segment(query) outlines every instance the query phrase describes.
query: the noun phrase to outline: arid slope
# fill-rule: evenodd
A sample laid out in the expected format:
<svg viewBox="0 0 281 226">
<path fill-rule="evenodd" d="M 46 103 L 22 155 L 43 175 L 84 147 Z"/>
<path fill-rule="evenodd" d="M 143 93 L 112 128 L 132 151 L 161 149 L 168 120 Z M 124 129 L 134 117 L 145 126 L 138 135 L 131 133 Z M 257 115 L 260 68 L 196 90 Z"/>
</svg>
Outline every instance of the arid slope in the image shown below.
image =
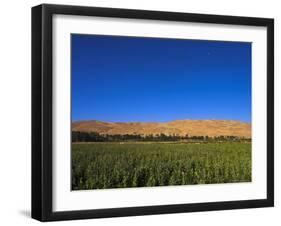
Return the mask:
<svg viewBox="0 0 281 226">
<path fill-rule="evenodd" d="M 230 120 L 179 120 L 162 123 L 152 122 L 147 123 L 133 122 L 106 122 L 100 121 L 93 120 L 89 121 L 78 121 L 72 123 L 72 131 L 91 132 L 97 132 L 101 134 L 140 134 L 144 135 L 153 134 L 158 134 L 162 133 L 168 135 L 175 135 L 173 134 L 184 136 L 187 134 L 190 136 L 221 136 L 219 135 L 228 136 L 251 137 L 251 124 L 238 121 Z"/>
</svg>

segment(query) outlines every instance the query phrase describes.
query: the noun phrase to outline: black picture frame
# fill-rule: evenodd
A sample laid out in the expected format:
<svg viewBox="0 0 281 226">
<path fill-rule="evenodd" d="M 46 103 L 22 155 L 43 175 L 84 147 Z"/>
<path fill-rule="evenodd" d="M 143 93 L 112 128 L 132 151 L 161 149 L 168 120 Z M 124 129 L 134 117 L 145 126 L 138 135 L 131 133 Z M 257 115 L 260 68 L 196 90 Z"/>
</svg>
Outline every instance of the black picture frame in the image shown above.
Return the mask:
<svg viewBox="0 0 281 226">
<path fill-rule="evenodd" d="M 266 207 L 274 206 L 274 19 L 260 18 L 212 15 L 153 11 L 123 9 L 58 5 L 43 4 L 32 8 L 32 218 L 42 221 L 50 221 L 95 218 L 115 217 L 143 215 L 203 211 L 236 209 Z M 79 210 L 56 212 L 52 210 L 52 102 L 52 17 L 57 14 L 123 18 L 146 19 L 168 21 L 177 21 L 188 22 L 256 26 L 262 26 L 267 28 L 267 198 L 265 199 L 218 202 L 187 204 L 177 204 L 154 206 L 150 206 L 123 208 L 97 209 L 93 210 Z"/>
</svg>

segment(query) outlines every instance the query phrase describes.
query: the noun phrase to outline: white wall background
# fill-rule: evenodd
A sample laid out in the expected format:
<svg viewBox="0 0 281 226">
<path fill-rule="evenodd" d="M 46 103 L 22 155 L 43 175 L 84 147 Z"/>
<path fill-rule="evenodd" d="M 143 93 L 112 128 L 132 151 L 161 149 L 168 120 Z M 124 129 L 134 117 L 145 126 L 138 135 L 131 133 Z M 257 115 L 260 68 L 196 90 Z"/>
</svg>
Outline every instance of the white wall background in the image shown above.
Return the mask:
<svg viewBox="0 0 281 226">
<path fill-rule="evenodd" d="M 0 136 L 1 141 L 0 150 L 0 225 L 38 225 L 38 222 L 30 218 L 31 162 L 31 63 L 31 7 L 44 2 L 35 0 L 21 1 L 1 1 L 0 25 L 1 32 L 0 39 Z M 281 67 L 279 63 L 281 59 L 281 47 L 280 43 L 281 37 L 281 16 L 280 11 L 281 3 L 277 0 L 258 1 L 232 0 L 228 1 L 218 0 L 205 1 L 201 0 L 172 0 L 168 1 L 158 0 L 79 0 L 47 1 L 45 3 L 81 5 L 156 10 L 229 15 L 263 17 L 275 18 L 275 136 L 275 184 L 276 195 L 275 208 L 268 208 L 192 213 L 147 216 L 89 220 L 51 223 L 57 225 L 134 225 L 194 225 L 236 225 L 277 225 L 281 211 L 281 163 L 281 116 L 281 99 L 281 80 L 279 76 L 281 72 Z"/>
</svg>

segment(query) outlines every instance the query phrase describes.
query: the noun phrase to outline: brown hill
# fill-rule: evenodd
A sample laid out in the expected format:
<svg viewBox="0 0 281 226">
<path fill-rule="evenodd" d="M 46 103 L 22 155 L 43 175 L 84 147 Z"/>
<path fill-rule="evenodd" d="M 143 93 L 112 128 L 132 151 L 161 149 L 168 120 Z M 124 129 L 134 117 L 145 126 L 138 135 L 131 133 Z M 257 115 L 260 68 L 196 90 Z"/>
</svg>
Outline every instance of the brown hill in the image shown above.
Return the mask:
<svg viewBox="0 0 281 226">
<path fill-rule="evenodd" d="M 224 136 L 234 136 L 251 138 L 251 124 L 238 121 L 230 120 L 179 120 L 162 123 L 154 122 L 107 122 L 92 120 L 90 121 L 78 121 L 72 123 L 72 131 L 91 132 L 97 132 L 101 134 L 140 134 L 142 135 L 155 134 L 153 135 L 162 133 L 168 135 L 175 135 L 173 134 L 184 136 L 187 134 L 190 136 L 210 136 L 210 137 L 223 135 Z"/>
</svg>

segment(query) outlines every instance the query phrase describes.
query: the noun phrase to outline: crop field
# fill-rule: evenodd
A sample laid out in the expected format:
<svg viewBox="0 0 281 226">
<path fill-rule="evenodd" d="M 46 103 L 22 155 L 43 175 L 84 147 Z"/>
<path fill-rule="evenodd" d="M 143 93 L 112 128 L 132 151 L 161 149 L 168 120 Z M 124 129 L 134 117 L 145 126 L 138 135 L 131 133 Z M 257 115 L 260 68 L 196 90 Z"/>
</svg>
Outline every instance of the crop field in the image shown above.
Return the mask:
<svg viewBox="0 0 281 226">
<path fill-rule="evenodd" d="M 100 189 L 136 187 L 146 187 L 176 185 L 207 184 L 242 182 L 251 182 L 251 142 L 196 143 L 135 142 L 113 143 L 96 143 L 72 143 L 72 190 Z"/>
</svg>

